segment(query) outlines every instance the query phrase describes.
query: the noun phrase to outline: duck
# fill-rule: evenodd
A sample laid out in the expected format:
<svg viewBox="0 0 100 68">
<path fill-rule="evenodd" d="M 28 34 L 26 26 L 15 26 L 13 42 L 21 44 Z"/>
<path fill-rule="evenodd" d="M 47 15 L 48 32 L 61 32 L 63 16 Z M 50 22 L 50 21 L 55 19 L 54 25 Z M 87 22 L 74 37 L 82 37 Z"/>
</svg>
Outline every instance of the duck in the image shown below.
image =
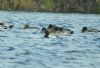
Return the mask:
<svg viewBox="0 0 100 68">
<path fill-rule="evenodd" d="M 81 31 L 82 33 L 87 32 L 100 32 L 100 30 L 90 28 L 86 27 L 83 27 Z"/>
<path fill-rule="evenodd" d="M 61 27 L 58 27 L 54 25 L 50 24 L 47 28 L 47 30 L 44 26 L 42 29 L 42 33 L 46 34 L 43 36 L 47 38 L 50 36 L 48 35 L 52 35 L 51 34 L 56 36 L 63 35 L 69 35 L 75 33 L 69 29 L 65 29 Z"/>
<path fill-rule="evenodd" d="M 12 28 L 14 27 L 14 25 L 10 25 L 7 27 Z"/>
<path fill-rule="evenodd" d="M 65 32 L 61 33 L 63 32 L 57 33 L 51 33 L 47 30 L 45 30 L 44 33 L 44 37 L 47 38 L 52 38 L 50 37 L 55 38 L 63 35 L 67 35 L 67 36 L 71 34 L 70 32 Z"/>
</svg>

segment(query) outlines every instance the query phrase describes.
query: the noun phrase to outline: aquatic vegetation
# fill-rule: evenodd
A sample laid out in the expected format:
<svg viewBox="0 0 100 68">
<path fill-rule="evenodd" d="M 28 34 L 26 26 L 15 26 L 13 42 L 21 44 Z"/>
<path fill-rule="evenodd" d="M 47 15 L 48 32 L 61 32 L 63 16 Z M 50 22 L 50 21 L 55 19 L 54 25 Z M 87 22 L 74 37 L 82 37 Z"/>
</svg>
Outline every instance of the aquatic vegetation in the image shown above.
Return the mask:
<svg viewBox="0 0 100 68">
<path fill-rule="evenodd" d="M 45 8 L 44 10 L 49 11 L 53 11 L 55 7 L 55 5 L 54 0 L 43 0 L 43 4 Z"/>
<path fill-rule="evenodd" d="M 3 9 L 9 9 L 7 10 L 14 9 L 18 9 L 16 10 L 22 9 L 20 10 L 28 9 L 32 9 L 33 5 L 33 1 L 35 0 L 2 0 L 0 3 L 1 7 L 0 8 Z"/>
<path fill-rule="evenodd" d="M 97 0 L 96 12 L 100 12 L 100 0 Z"/>
</svg>

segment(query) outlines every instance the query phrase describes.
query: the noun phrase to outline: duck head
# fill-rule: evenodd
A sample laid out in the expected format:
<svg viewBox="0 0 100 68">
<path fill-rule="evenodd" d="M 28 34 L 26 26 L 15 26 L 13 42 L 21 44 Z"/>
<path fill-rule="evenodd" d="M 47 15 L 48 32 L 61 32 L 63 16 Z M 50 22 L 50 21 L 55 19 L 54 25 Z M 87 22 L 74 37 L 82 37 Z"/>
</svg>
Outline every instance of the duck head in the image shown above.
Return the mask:
<svg viewBox="0 0 100 68">
<path fill-rule="evenodd" d="M 74 34 L 74 31 L 70 31 L 70 34 Z"/>
<path fill-rule="evenodd" d="M 13 28 L 15 26 L 13 25 L 9 25 L 9 28 Z"/>
<path fill-rule="evenodd" d="M 49 24 L 48 28 L 53 28 L 53 25 L 51 24 Z"/>
<path fill-rule="evenodd" d="M 45 33 L 46 29 L 44 26 L 41 30 L 41 33 Z"/>
<path fill-rule="evenodd" d="M 87 27 L 83 27 L 82 30 L 82 32 L 86 32 L 87 31 Z"/>
<path fill-rule="evenodd" d="M 47 30 L 46 29 L 44 37 L 47 38 L 49 38 L 49 31 Z"/>
</svg>

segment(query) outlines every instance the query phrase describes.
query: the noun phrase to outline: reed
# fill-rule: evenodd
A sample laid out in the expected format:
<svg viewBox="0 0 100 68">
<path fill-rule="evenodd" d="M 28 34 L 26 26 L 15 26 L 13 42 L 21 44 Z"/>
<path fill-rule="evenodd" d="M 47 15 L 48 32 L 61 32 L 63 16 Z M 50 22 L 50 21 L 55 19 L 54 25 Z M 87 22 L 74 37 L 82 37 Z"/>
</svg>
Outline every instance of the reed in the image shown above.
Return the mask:
<svg viewBox="0 0 100 68">
<path fill-rule="evenodd" d="M 61 12 L 59 11 L 63 12 L 61 11 L 66 12 L 68 10 L 74 11 L 73 10 L 75 9 L 71 8 L 73 9 L 67 7 L 69 6 L 66 4 L 70 3 L 72 6 L 76 4 L 77 5 L 80 0 L 0 0 L 0 9 L 5 10 L 30 10 L 35 11 L 33 10 L 42 11 L 54 11 Z M 99 13 L 100 11 L 100 0 L 96 0 L 97 2 L 97 7 L 96 8 Z M 75 1 L 75 4 L 71 3 Z M 80 11 L 80 8 L 79 9 Z"/>
<path fill-rule="evenodd" d="M 33 1 L 35 0 L 1 0 L 0 5 L 0 9 L 15 9 L 19 10 L 22 9 L 20 10 L 27 9 L 32 9 L 33 7 Z"/>
<path fill-rule="evenodd" d="M 55 7 L 55 5 L 54 0 L 43 0 L 44 10 L 49 11 L 53 11 Z"/>
<path fill-rule="evenodd" d="M 99 13 L 100 13 L 100 0 L 97 0 L 96 12 Z"/>
</svg>

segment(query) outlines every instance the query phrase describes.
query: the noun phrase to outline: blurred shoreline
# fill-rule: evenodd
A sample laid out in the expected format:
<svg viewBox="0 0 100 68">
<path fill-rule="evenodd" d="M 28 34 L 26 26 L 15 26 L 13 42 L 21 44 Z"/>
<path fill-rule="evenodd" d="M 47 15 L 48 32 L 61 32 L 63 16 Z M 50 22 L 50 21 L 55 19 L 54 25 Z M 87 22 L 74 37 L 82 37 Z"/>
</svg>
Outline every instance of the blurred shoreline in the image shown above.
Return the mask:
<svg viewBox="0 0 100 68">
<path fill-rule="evenodd" d="M 9 10 L 11 11 L 7 10 L 0 10 L 0 11 L 7 12 L 23 12 L 34 13 L 34 12 L 39 13 L 56 13 L 57 15 L 57 13 L 70 14 L 72 13 L 77 14 L 100 14 L 100 12 L 57 12 L 45 11 L 33 11 L 21 10 Z"/>
<path fill-rule="evenodd" d="M 100 1 L 98 0 L 0 0 L 0 10 L 9 11 L 23 11 L 27 12 L 25 11 L 30 12 L 46 12 L 61 13 L 96 13 L 96 14 L 100 13 Z"/>
</svg>

